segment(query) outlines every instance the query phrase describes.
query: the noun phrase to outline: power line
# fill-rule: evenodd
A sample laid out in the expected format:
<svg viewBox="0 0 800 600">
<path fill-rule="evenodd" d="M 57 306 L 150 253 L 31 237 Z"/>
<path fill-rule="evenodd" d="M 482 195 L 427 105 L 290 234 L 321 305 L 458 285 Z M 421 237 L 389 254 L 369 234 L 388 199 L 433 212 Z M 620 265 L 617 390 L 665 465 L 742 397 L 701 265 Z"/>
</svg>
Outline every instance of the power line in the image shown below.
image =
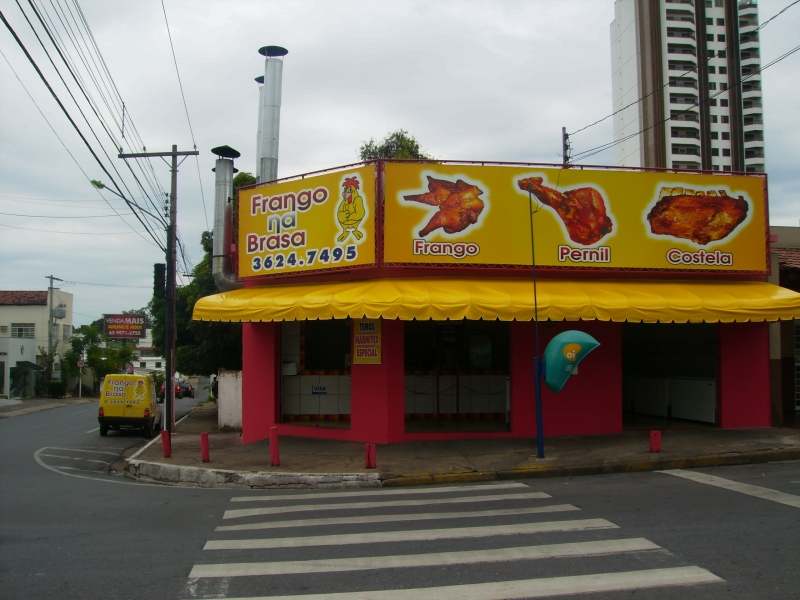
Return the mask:
<svg viewBox="0 0 800 600">
<path fill-rule="evenodd" d="M 62 282 L 66 285 L 84 285 L 106 287 L 120 288 L 143 289 L 150 289 L 150 286 L 140 286 L 120 285 L 112 284 L 94 283 L 88 282 L 66 281 Z"/>
<path fill-rule="evenodd" d="M 20 227 L 4 224 L 0 224 L 0 227 L 10 228 L 19 230 L 58 234 L 79 235 L 90 235 L 94 236 L 101 235 L 124 235 L 134 233 L 141 233 L 138 231 L 106 232 L 70 232 L 50 230 L 45 230 Z"/>
<path fill-rule="evenodd" d="M 55 42 L 51 33 L 44 21 L 31 0 L 28 1 L 55 48 L 77 85 L 98 120 L 116 148 L 117 146 L 117 141 L 109 129 L 103 118 L 98 111 L 94 101 L 90 97 L 82 82 L 77 76 L 73 69 L 65 58 L 64 54 Z M 27 15 L 20 5 L 18 0 L 15 0 L 19 8 L 40 44 L 47 57 L 76 106 L 81 115 L 103 151 L 103 152 L 124 185 L 129 196 L 132 196 L 131 192 L 125 183 L 124 180 L 105 149 L 87 118 L 55 64 L 53 60 L 33 26 Z M 156 216 L 136 205 L 141 210 L 152 218 L 157 222 L 159 227 L 163 227 L 164 223 L 158 214 L 158 210 L 156 208 Z M 142 191 L 149 200 L 149 196 L 131 167 L 125 163 Z M 84 59 L 84 65 L 88 64 Z M 154 205 L 151 199 L 150 204 Z M 107 101 L 106 105 L 108 109 Z"/>
<path fill-rule="evenodd" d="M 108 218 L 118 216 L 127 216 L 134 213 L 123 213 L 123 215 L 116 214 L 114 215 L 88 215 L 80 216 L 42 215 L 18 214 L 12 213 L 0 212 L 0 215 L 31 218 L 44 218 L 67 219 L 77 219 L 100 218 Z"/>
<path fill-rule="evenodd" d="M 789 56 L 800 50 L 800 45 L 761 67 L 756 71 L 738 80 L 725 90 L 721 90 L 710 96 L 702 102 L 698 102 L 683 109 L 679 112 L 684 113 L 691 109 L 696 108 L 719 95 L 726 93 L 732 88 L 740 85 L 745 81 L 783 60 Z M 589 157 L 635 137 L 643 133 L 672 120 L 672 115 L 646 128 L 617 140 L 602 145 L 580 153 L 574 156 L 572 160 L 583 160 Z"/>
<path fill-rule="evenodd" d="M 649 97 L 662 91 L 670 85 L 670 80 L 666 84 L 629 104 L 594 122 L 569 134 L 574 135 L 592 127 L 618 114 L 623 111 L 640 103 Z M 794 5 L 800 3 L 800 0 L 795 0 L 764 22 L 750 33 L 754 33 L 762 29 L 768 24 L 781 15 Z M 706 65 L 713 56 L 709 56 L 703 63 L 697 65 L 695 68 L 685 71 L 674 79 L 680 79 L 687 75 L 698 72 L 700 68 Z M 740 43 L 738 40 L 736 42 L 732 42 L 722 51 L 726 51 L 731 48 Z"/>
<path fill-rule="evenodd" d="M 13 28 L 7 20 L 4 15 L 0 10 L 0 18 L 25 54 L 31 64 L 69 121 L 101 168 L 119 190 L 119 187 L 113 177 L 106 168 L 93 149 L 49 83 L 33 58 Z M 159 240 L 156 237 L 148 228 L 143 219 L 133 210 L 133 213 L 150 235 L 159 247 L 162 247 Z M 125 198 L 126 203 L 131 203 Z"/>
<path fill-rule="evenodd" d="M 0 49 L 0 53 L 22 87 L 48 126 L 81 172 L 88 181 L 92 181 L 91 180 L 75 157 L 58 134 L 22 81 L 8 60 L 4 53 Z M 145 241 L 150 244 L 153 243 L 136 230 L 118 213 L 117 214 L 125 224 L 134 232 L 138 234 Z M 95 189 L 96 193 L 116 212 L 116 209 Z M 157 244 L 153 244 L 160 248 L 162 247 Z"/>
<path fill-rule="evenodd" d="M 188 123 L 193 143 L 194 150 L 198 149 L 194 136 L 184 92 L 180 76 L 175 52 L 170 30 L 165 7 L 164 0 L 161 0 L 162 8 L 173 58 L 175 66 L 178 81 Z M 199 183 L 204 211 L 204 215 L 206 224 L 206 229 L 209 229 L 208 215 L 206 205 L 199 164 L 199 158 L 195 156 Z"/>
</svg>

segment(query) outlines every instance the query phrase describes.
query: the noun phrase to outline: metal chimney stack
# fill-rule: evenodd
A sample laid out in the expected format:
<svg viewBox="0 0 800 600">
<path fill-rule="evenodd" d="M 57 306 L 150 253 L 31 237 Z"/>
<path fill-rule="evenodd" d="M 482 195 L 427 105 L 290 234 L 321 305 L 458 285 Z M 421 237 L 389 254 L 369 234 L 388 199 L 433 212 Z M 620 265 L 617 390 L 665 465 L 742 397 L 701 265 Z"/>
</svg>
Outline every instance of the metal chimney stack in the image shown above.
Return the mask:
<svg viewBox="0 0 800 600">
<path fill-rule="evenodd" d="M 238 158 L 241 153 L 228 146 L 221 146 L 211 150 L 218 156 L 215 166 L 215 201 L 212 264 L 212 275 L 219 290 L 223 292 L 243 287 L 241 282 L 237 282 L 232 266 L 230 254 L 231 250 L 232 210 L 233 185 L 232 181 L 234 172 L 233 159 Z"/>
<path fill-rule="evenodd" d="M 289 51 L 279 46 L 266 46 L 259 49 L 259 53 L 265 57 L 265 69 L 260 94 L 259 125 L 258 129 L 256 178 L 258 183 L 266 182 L 277 179 L 277 174 L 282 80 L 283 58 Z"/>
</svg>

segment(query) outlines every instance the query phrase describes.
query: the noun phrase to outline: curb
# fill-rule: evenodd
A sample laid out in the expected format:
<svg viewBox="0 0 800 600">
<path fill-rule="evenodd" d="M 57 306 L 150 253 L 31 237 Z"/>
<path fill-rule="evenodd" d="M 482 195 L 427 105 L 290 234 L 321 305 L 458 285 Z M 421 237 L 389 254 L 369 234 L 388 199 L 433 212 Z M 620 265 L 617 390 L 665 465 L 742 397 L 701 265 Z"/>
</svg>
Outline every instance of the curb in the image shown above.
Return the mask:
<svg viewBox="0 0 800 600">
<path fill-rule="evenodd" d="M 573 465 L 552 465 L 497 471 L 446 473 L 418 473 L 406 475 L 386 475 L 382 477 L 382 487 L 393 487 L 448 483 L 460 483 L 484 481 L 595 475 L 668 470 L 674 469 L 697 468 L 765 463 L 770 462 L 800 460 L 800 448 L 788 448 L 688 457 L 669 458 L 648 460 L 605 462 L 597 464 Z"/>
<path fill-rule="evenodd" d="M 239 471 L 177 465 L 139 460 L 134 457 L 126 459 L 126 475 L 140 481 L 209 488 L 286 489 L 362 488 L 393 487 L 537 478 L 567 477 L 737 465 L 800 460 L 800 447 L 712 455 L 632 461 L 618 461 L 588 464 L 534 466 L 500 471 L 473 471 L 398 474 L 380 473 L 294 473 Z"/>
<path fill-rule="evenodd" d="M 213 469 L 160 463 L 130 459 L 126 459 L 128 475 L 141 481 L 165 483 L 187 486 L 214 488 L 235 488 L 262 489 L 281 488 L 285 489 L 362 488 L 372 488 L 382 486 L 378 473 L 274 473 Z"/>
</svg>

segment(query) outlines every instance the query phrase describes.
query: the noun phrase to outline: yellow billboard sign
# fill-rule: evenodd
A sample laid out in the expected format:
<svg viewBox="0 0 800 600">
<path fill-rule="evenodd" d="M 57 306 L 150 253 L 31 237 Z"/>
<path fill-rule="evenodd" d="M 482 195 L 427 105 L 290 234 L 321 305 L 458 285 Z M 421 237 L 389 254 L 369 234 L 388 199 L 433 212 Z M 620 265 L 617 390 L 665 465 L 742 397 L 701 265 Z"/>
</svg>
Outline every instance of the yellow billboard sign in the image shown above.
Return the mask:
<svg viewBox="0 0 800 600">
<path fill-rule="evenodd" d="M 571 268 L 682 270 L 714 270 L 762 273 L 766 271 L 766 215 L 763 176 L 734 176 L 709 174 L 543 168 L 533 166 L 391 163 L 385 164 L 384 264 L 531 265 L 534 251 L 537 266 Z"/>
<path fill-rule="evenodd" d="M 241 279 L 299 272 L 336 269 L 375 264 L 375 166 L 366 166 L 256 187 L 238 192 L 238 274 Z"/>
</svg>

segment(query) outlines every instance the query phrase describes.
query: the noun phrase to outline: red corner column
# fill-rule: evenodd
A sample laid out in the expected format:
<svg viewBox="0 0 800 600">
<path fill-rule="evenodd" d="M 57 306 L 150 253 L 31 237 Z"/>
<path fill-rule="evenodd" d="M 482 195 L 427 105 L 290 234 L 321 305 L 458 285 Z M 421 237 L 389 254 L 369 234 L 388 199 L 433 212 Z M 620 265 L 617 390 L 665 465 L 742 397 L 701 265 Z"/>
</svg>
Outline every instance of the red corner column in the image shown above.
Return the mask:
<svg viewBox="0 0 800 600">
<path fill-rule="evenodd" d="M 269 437 L 269 428 L 279 422 L 280 398 L 280 323 L 275 322 L 242 323 L 243 357 L 242 382 L 242 443 L 249 443 Z"/>
<path fill-rule="evenodd" d="M 771 426 L 769 355 L 769 343 L 768 322 L 720 323 L 718 327 L 718 346 L 719 368 L 718 372 L 719 400 L 719 428 L 730 428 L 765 427 Z"/>
<path fill-rule="evenodd" d="M 404 436 L 404 382 L 404 333 L 403 322 L 399 320 L 381 320 L 381 364 L 352 364 L 351 371 L 351 439 L 358 441 L 377 443 L 390 443 L 402 441 Z"/>
</svg>

